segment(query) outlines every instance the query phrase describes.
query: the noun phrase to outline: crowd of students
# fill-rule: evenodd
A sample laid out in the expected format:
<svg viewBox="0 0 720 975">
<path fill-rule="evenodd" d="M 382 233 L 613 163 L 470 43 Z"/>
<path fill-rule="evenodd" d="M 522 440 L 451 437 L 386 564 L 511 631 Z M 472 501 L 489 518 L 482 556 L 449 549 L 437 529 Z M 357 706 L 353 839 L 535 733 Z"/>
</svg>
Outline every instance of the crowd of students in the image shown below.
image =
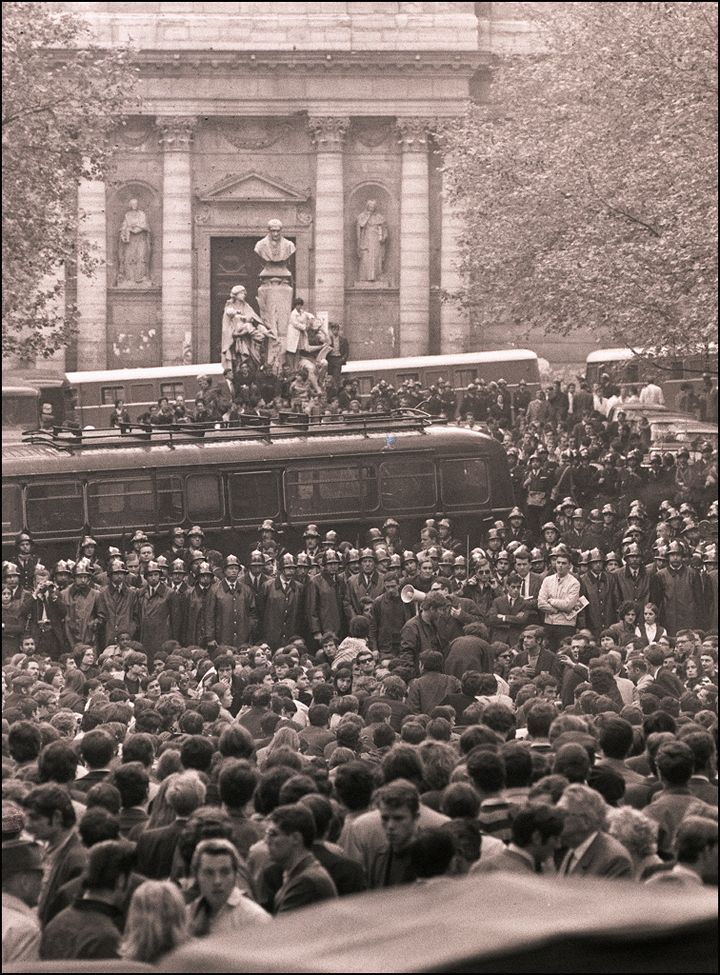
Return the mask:
<svg viewBox="0 0 720 975">
<path fill-rule="evenodd" d="M 28 532 L 18 535 L 15 555 L 3 565 L 3 960 L 125 958 L 152 963 L 190 939 L 237 931 L 323 900 L 404 884 L 504 870 L 552 878 L 592 876 L 686 888 L 717 883 L 717 464 L 712 448 L 692 465 L 684 455 L 644 468 L 630 456 L 630 433 L 592 410 L 579 431 L 566 421 L 512 426 L 508 447 L 517 507 L 477 539 L 446 519 L 427 519 L 418 534 L 392 520 L 366 529 L 365 547 L 357 549 L 330 526 L 307 525 L 300 549 L 291 552 L 273 521 L 263 521 L 252 552 L 222 552 L 208 545 L 201 527 L 173 529 L 165 542 L 134 531 L 127 547 L 102 550 L 90 536 L 50 566 Z"/>
</svg>

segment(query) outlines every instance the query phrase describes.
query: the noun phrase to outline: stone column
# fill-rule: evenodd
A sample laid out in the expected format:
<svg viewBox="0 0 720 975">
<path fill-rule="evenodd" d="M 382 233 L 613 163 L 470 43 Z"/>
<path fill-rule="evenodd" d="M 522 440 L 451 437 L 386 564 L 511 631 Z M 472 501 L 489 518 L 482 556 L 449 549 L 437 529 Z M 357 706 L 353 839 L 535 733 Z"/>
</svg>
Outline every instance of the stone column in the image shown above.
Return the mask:
<svg viewBox="0 0 720 975">
<path fill-rule="evenodd" d="M 458 236 L 463 227 L 463 222 L 456 207 L 450 202 L 447 183 L 447 176 L 443 174 L 441 233 L 441 289 L 444 295 L 456 293 L 463 283 L 458 267 L 460 258 Z M 444 300 L 441 306 L 441 353 L 446 354 L 454 354 L 468 351 L 465 346 L 469 333 L 469 317 L 465 309 L 461 308 L 456 302 Z"/>
<path fill-rule="evenodd" d="M 400 233 L 400 352 L 402 356 L 422 355 L 428 353 L 430 296 L 429 223 L 429 178 L 427 136 L 428 120 L 416 118 L 399 118 L 397 122 L 402 153 L 401 172 Z"/>
<path fill-rule="evenodd" d="M 328 312 L 330 320 L 343 321 L 345 292 L 344 271 L 344 203 L 343 168 L 343 144 L 350 120 L 346 117 L 314 117 L 309 119 L 309 127 L 316 149 L 315 258 L 315 278 L 314 305 L 317 312 Z"/>
<path fill-rule="evenodd" d="M 78 237 L 80 246 L 87 247 L 90 256 L 98 262 L 92 274 L 84 273 L 79 262 L 77 278 L 78 338 L 78 370 L 94 370 L 107 368 L 107 284 L 106 189 L 104 181 L 82 179 L 78 189 L 78 201 L 79 219 Z"/>
<path fill-rule="evenodd" d="M 162 248 L 162 365 L 176 365 L 182 363 L 186 334 L 192 332 L 193 316 L 192 219 L 191 147 L 196 119 L 191 117 L 157 117 L 156 122 L 160 130 L 160 139 L 163 150 L 163 223 Z"/>
</svg>

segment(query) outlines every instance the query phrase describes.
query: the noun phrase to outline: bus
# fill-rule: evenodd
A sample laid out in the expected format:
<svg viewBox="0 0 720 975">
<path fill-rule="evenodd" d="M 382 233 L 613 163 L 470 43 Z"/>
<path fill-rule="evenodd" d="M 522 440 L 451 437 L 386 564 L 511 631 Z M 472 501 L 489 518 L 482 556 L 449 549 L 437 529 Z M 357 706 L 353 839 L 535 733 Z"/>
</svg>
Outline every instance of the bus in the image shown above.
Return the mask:
<svg viewBox="0 0 720 975">
<path fill-rule="evenodd" d="M 651 379 L 663 388 L 666 405 L 670 408 L 675 406 L 682 384 L 690 383 L 697 391 L 702 384 L 702 375 L 709 372 L 716 380 L 718 372 L 717 357 L 718 351 L 716 346 L 710 346 L 707 351 L 689 356 L 676 356 L 671 353 L 659 357 L 653 349 L 610 348 L 595 350 L 588 355 L 586 361 L 586 377 L 589 383 L 598 382 L 603 373 L 608 374 L 613 382 L 621 384 L 639 385 Z"/>
<path fill-rule="evenodd" d="M 140 528 L 160 543 L 174 525 L 203 527 L 209 545 L 245 556 L 257 540 L 258 524 L 270 517 L 282 533 L 282 545 L 300 545 L 303 529 L 309 522 L 333 528 L 355 545 L 363 542 L 368 524 L 381 525 L 388 516 L 398 519 L 406 538 L 415 537 L 427 517 L 454 517 L 478 544 L 485 527 L 507 514 L 514 502 L 504 447 L 490 436 L 466 429 L 435 424 L 418 410 L 399 410 L 385 416 L 373 414 L 299 426 L 270 423 L 259 429 L 138 428 L 39 434 L 5 448 L 2 484 L 2 522 L 4 557 L 9 557 L 14 536 L 21 530 L 30 530 L 43 557 L 56 560 L 74 549 L 80 535 L 90 533 L 105 545 L 122 545 L 132 531 Z"/>
<path fill-rule="evenodd" d="M 22 440 L 22 432 L 38 428 L 41 406 L 40 392 L 33 386 L 2 383 L 2 433 L 3 443 L 17 442 Z"/>
<path fill-rule="evenodd" d="M 111 414 L 117 400 L 123 400 L 134 421 L 162 396 L 172 401 L 181 395 L 190 403 L 198 392 L 197 377 L 207 375 L 216 385 L 222 377 L 223 369 L 220 362 L 169 367 L 141 368 L 66 373 L 66 380 L 74 393 L 78 418 L 83 426 L 109 427 Z M 374 386 L 383 380 L 397 387 L 405 380 L 419 381 L 425 389 L 444 378 L 458 392 L 465 389 L 469 383 L 479 379 L 494 380 L 504 378 L 511 389 L 523 379 L 532 391 L 540 385 L 538 356 L 530 350 L 512 350 L 348 362 L 343 367 L 342 376 L 357 379 L 361 400 L 366 403 Z"/>
<path fill-rule="evenodd" d="M 67 381 L 64 375 L 53 372 L 34 369 L 22 370 L 2 370 L 2 435 L 5 442 L 20 440 L 23 431 L 37 429 L 40 425 L 43 404 L 50 404 L 55 422 L 62 424 L 65 418 L 67 399 L 69 394 Z"/>
</svg>

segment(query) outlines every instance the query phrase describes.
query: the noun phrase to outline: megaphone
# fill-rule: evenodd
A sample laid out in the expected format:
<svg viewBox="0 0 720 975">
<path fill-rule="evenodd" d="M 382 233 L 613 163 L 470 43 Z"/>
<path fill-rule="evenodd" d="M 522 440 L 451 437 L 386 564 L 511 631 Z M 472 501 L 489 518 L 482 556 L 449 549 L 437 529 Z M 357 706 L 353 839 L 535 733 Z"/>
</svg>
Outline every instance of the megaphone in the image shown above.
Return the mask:
<svg viewBox="0 0 720 975">
<path fill-rule="evenodd" d="M 411 584 L 406 584 L 401 590 L 401 600 L 406 604 L 414 602 L 417 603 L 422 603 L 428 593 L 415 589 Z"/>
</svg>

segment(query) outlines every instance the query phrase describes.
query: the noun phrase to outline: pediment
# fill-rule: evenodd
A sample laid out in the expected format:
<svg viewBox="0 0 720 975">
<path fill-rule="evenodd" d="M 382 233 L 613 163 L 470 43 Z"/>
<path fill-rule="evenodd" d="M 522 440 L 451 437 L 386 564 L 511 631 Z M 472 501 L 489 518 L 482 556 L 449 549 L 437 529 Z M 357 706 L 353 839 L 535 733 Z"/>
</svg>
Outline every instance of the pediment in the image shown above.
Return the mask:
<svg viewBox="0 0 720 975">
<path fill-rule="evenodd" d="M 197 196 L 202 203 L 215 204 L 246 202 L 307 203 L 308 195 L 278 181 L 255 172 L 251 172 L 241 175 L 229 175 Z"/>
</svg>

